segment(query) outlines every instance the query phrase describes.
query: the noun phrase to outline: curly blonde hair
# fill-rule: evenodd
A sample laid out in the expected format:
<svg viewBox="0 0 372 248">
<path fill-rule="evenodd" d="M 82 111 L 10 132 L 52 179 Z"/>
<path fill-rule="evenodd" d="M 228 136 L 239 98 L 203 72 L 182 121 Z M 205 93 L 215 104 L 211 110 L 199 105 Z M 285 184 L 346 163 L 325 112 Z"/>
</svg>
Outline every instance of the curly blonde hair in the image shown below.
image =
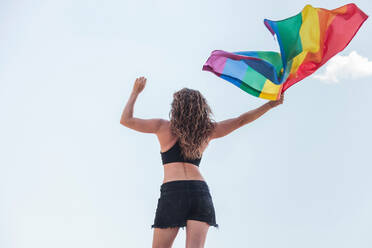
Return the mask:
<svg viewBox="0 0 372 248">
<path fill-rule="evenodd" d="M 205 143 L 215 127 L 216 122 L 210 117 L 213 115 L 212 111 L 203 95 L 197 90 L 187 88 L 183 88 L 173 94 L 173 100 L 171 104 L 171 109 L 169 113 L 170 121 L 170 127 L 172 134 L 178 137 L 181 148 L 182 156 L 187 159 L 194 159 L 201 158 L 200 147 Z"/>
</svg>

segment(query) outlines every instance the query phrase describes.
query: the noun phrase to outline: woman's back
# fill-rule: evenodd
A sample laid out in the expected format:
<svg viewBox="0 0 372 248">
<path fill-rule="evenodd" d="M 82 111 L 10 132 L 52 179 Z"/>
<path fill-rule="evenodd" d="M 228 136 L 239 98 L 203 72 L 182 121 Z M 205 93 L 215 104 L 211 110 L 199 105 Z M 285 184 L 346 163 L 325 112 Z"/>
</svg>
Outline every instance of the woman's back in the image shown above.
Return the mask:
<svg viewBox="0 0 372 248">
<path fill-rule="evenodd" d="M 163 165 L 164 171 L 164 176 L 163 183 L 170 181 L 179 180 L 204 180 L 200 172 L 199 167 L 192 163 L 186 162 L 171 162 Z M 165 121 L 162 125 L 158 133 L 157 134 L 158 140 L 160 144 L 160 152 L 164 153 L 168 151 L 175 145 L 178 140 L 178 137 L 175 137 L 171 132 L 170 125 L 170 121 Z M 208 145 L 210 140 L 210 139 L 200 148 L 200 152 L 203 153 Z"/>
</svg>

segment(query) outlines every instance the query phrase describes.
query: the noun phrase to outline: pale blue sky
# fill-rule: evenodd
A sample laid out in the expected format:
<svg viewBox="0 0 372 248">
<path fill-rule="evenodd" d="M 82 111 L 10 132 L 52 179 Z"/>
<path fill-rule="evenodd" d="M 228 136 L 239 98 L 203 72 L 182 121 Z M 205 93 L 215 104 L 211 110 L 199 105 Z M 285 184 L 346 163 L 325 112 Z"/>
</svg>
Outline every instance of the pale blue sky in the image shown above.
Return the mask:
<svg viewBox="0 0 372 248">
<path fill-rule="evenodd" d="M 155 135 L 136 132 L 119 125 L 119 120 L 136 76 L 147 76 L 147 86 L 138 98 L 134 112 L 135 116 L 143 118 L 168 118 L 173 93 L 183 87 L 198 89 L 208 100 L 217 121 L 237 116 L 266 102 L 247 94 L 231 84 L 201 69 L 212 50 L 219 49 L 229 51 L 278 50 L 277 44 L 262 22 L 264 18 L 278 20 L 297 14 L 306 4 L 331 9 L 349 3 L 345 1 L 260 1 L 254 4 L 250 1 L 71 1 L 13 1 L 3 0 L 0 4 L 0 211 L 0 247 L 5 248 L 89 248 L 151 247 L 153 231 L 150 227 L 153 221 L 163 175 L 159 145 Z M 304 248 L 372 248 L 372 190 L 370 149 L 372 118 L 371 77 L 344 79 L 332 84 L 309 77 L 287 90 L 284 104 L 270 111 L 259 119 L 221 139 L 214 140 L 206 150 L 200 165 L 200 170 L 210 187 L 215 206 L 218 229 L 210 227 L 205 247 Z M 355 50 L 364 57 L 372 59 L 370 47 L 371 23 L 369 18 L 346 49 L 341 54 L 346 55 Z M 355 3 L 368 14 L 372 13 L 372 2 L 366 0 Z M 173 247 L 184 247 L 185 231 L 181 229 Z"/>
</svg>

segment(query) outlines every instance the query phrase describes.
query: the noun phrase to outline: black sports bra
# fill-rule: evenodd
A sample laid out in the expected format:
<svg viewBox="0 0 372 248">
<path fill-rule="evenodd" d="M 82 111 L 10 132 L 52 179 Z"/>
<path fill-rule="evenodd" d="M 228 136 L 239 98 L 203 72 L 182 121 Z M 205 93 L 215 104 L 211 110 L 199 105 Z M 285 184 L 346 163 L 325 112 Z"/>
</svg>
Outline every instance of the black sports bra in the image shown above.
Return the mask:
<svg viewBox="0 0 372 248">
<path fill-rule="evenodd" d="M 175 162 L 186 162 L 191 163 L 197 166 L 199 166 L 201 159 L 202 158 L 196 159 L 186 159 L 182 156 L 179 143 L 179 140 L 177 140 L 177 142 L 168 150 L 164 152 L 162 152 L 160 151 L 161 156 L 163 165 L 168 163 Z"/>
</svg>

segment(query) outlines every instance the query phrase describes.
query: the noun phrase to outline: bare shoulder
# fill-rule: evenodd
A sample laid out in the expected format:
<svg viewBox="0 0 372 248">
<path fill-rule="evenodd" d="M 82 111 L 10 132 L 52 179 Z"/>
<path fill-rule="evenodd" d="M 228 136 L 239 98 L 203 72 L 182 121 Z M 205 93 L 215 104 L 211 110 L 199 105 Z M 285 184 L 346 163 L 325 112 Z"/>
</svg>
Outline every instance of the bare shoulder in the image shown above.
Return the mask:
<svg viewBox="0 0 372 248">
<path fill-rule="evenodd" d="M 160 119 L 162 120 L 161 123 L 160 127 L 157 134 L 159 136 L 164 136 L 170 129 L 170 121 L 165 119 Z"/>
<path fill-rule="evenodd" d="M 165 150 L 167 149 L 163 149 L 168 147 L 170 143 L 172 143 L 175 138 L 171 133 L 170 128 L 170 121 L 168 120 L 163 120 L 158 132 L 156 133 L 158 140 L 160 144 L 161 150 Z"/>
</svg>

